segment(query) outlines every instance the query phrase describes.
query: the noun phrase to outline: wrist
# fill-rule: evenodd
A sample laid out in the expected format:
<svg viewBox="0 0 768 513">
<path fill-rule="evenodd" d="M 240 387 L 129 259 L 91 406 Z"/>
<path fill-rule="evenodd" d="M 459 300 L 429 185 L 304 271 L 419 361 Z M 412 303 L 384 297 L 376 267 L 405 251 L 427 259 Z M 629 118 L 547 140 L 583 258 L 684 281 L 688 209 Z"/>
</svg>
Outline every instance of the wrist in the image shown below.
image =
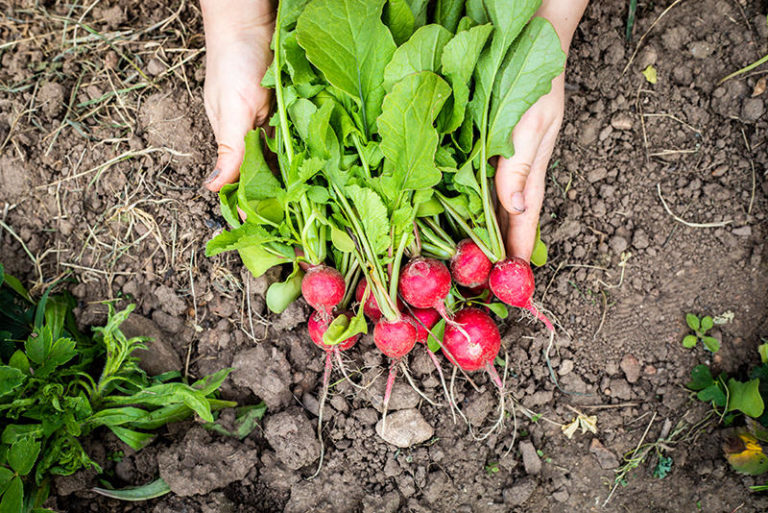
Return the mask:
<svg viewBox="0 0 768 513">
<path fill-rule="evenodd" d="M 202 13 L 207 44 L 227 38 L 228 36 L 237 37 L 241 34 L 268 28 L 271 34 L 275 18 L 276 10 L 272 0 L 200 0 L 200 4 Z"/>
<path fill-rule="evenodd" d="M 588 0 L 543 0 L 541 5 L 535 15 L 546 19 L 552 24 L 560 39 L 562 50 L 568 55 L 571 42 L 574 34 L 588 3 Z"/>
</svg>

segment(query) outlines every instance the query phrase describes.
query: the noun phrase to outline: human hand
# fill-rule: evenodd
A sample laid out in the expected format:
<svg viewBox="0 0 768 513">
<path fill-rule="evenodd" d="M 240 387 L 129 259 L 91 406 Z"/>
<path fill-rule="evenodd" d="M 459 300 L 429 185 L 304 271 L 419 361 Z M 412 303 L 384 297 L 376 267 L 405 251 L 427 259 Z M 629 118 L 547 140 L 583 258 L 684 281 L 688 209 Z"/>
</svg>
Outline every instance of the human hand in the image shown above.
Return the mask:
<svg viewBox="0 0 768 513">
<path fill-rule="evenodd" d="M 562 74 L 553 80 L 551 92 L 542 97 L 525 112 L 513 131 L 512 137 L 515 153 L 510 159 L 499 158 L 495 179 L 497 196 L 499 201 L 498 215 L 508 254 L 529 261 L 534 246 L 541 208 L 545 190 L 546 172 L 563 119 L 564 109 L 564 75 Z"/>
<path fill-rule="evenodd" d="M 247 132 L 267 121 L 271 104 L 271 93 L 259 85 L 272 59 L 272 53 L 269 47 L 274 28 L 275 11 L 269 0 L 201 0 L 206 35 L 206 74 L 204 92 L 204 101 L 206 112 L 213 129 L 218 147 L 218 156 L 214 170 L 205 181 L 205 186 L 212 191 L 218 191 L 223 185 L 237 181 L 245 150 L 244 139 Z"/>
</svg>

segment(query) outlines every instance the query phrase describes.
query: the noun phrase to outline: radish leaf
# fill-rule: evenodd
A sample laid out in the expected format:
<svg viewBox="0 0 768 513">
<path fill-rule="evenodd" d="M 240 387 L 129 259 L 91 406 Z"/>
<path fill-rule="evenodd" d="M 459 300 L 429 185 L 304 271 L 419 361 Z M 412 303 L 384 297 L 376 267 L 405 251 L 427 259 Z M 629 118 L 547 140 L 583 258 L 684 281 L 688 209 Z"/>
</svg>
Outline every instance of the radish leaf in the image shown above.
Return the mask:
<svg viewBox="0 0 768 513">
<path fill-rule="evenodd" d="M 405 43 L 398 47 L 384 71 L 384 87 L 389 92 L 395 83 L 408 75 L 422 71 L 438 71 L 440 65 L 443 48 L 451 38 L 451 33 L 440 25 L 432 24 L 420 28 Z"/>
</svg>

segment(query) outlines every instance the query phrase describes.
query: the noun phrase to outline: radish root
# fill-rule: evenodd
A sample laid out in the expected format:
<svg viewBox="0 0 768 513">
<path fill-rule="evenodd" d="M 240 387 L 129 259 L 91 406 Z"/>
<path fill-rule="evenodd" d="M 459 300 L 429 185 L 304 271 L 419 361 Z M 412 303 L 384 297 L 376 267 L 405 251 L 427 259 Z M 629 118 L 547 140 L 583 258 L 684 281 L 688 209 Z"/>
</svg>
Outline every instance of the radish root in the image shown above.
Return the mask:
<svg viewBox="0 0 768 513">
<path fill-rule="evenodd" d="M 384 395 L 382 407 L 382 433 L 385 433 L 386 425 L 386 419 L 388 408 L 388 406 L 397 372 L 397 367 L 399 363 L 399 360 L 392 360 L 391 362 Z"/>
<path fill-rule="evenodd" d="M 328 351 L 326 354 L 325 366 L 322 385 L 321 400 L 320 398 L 318 409 L 318 425 L 317 430 L 318 440 L 320 444 L 320 455 L 317 469 L 313 475 L 307 479 L 313 479 L 318 475 L 321 470 L 323 462 L 325 449 L 322 433 L 322 428 L 323 412 L 328 393 L 331 372 L 333 363 L 332 356 L 332 352 Z"/>
<path fill-rule="evenodd" d="M 427 347 L 425 347 L 427 353 L 430 357 L 438 373 L 442 387 L 452 415 L 453 423 L 456 424 L 456 414 L 454 410 L 455 407 L 454 402 L 447 388 L 443 372 L 440 363 L 437 358 L 435 354 Z"/>
<path fill-rule="evenodd" d="M 419 389 L 413 380 L 404 362 L 400 361 L 400 366 L 402 371 L 412 388 L 427 402 L 431 405 L 437 407 L 441 405 L 437 404 L 428 397 L 427 397 L 425 393 Z"/>
</svg>

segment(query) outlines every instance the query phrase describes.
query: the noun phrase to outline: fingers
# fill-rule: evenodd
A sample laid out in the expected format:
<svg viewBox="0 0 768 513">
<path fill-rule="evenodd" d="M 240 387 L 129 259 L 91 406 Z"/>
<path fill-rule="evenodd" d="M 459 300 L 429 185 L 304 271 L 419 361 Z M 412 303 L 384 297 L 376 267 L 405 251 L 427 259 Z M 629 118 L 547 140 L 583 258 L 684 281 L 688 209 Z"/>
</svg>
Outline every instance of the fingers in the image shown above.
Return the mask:
<svg viewBox="0 0 768 513">
<path fill-rule="evenodd" d="M 216 163 L 213 171 L 204 182 L 205 187 L 214 192 L 218 191 L 223 185 L 234 182 L 238 179 L 240 167 L 245 152 L 244 140 L 246 133 L 253 128 L 253 119 L 244 112 L 236 113 L 230 112 L 229 115 L 224 115 L 219 119 L 217 132 L 218 154 Z"/>
<path fill-rule="evenodd" d="M 495 180 L 498 199 L 506 211 L 513 217 L 522 214 L 533 206 L 527 205 L 524 192 L 529 175 L 544 133 L 538 130 L 532 130 L 521 123 L 513 133 L 513 140 L 515 153 L 510 159 L 500 158 L 497 165 Z"/>
</svg>

